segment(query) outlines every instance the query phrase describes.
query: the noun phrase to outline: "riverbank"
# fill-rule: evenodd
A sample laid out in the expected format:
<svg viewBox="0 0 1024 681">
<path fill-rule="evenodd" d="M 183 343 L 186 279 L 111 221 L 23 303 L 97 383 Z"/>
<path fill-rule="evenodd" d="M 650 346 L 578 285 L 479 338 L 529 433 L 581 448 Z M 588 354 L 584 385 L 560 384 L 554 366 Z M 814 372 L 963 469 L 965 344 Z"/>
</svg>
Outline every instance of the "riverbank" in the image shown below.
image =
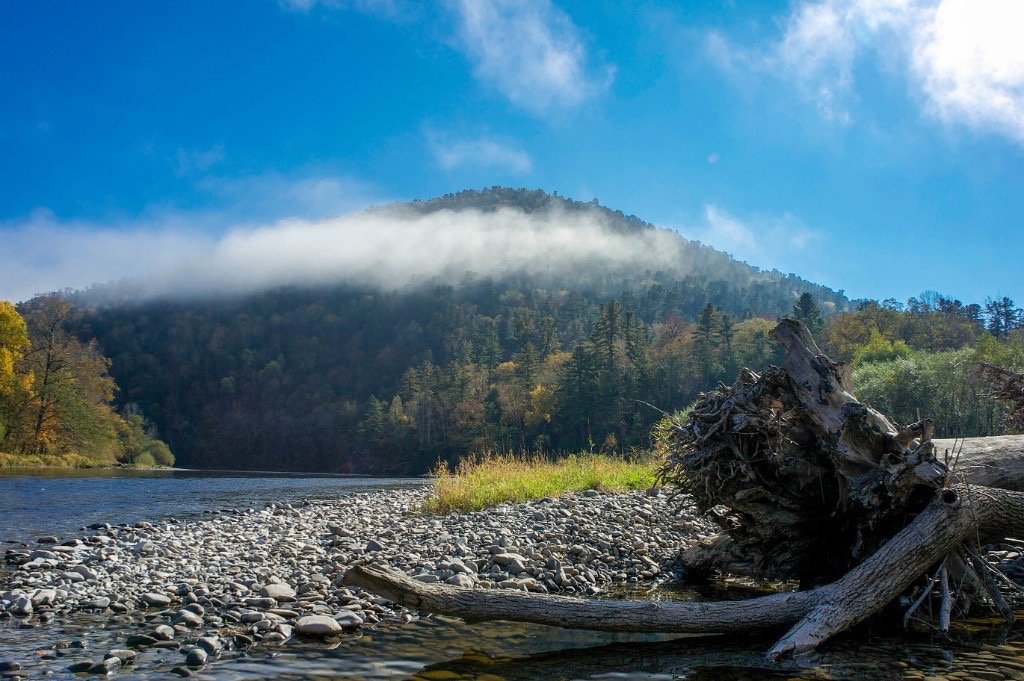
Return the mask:
<svg viewBox="0 0 1024 681">
<path fill-rule="evenodd" d="M 0 451 L 0 471 L 8 472 L 22 470 L 31 471 L 40 470 L 182 470 L 172 466 L 129 463 L 128 464 L 97 460 L 83 455 L 73 453 L 64 455 L 45 456 L 12 454 Z"/>
<path fill-rule="evenodd" d="M 118 646 L 106 651 L 63 650 L 52 668 L 103 671 L 158 658 L 152 651 L 180 650 L 182 655 L 174 670 L 185 676 L 217 657 L 231 657 L 253 646 L 277 646 L 293 637 L 342 635 L 376 623 L 404 623 L 418 617 L 373 595 L 340 587 L 340 578 L 349 566 L 362 560 L 389 564 L 420 580 L 486 588 L 504 588 L 594 595 L 612 585 L 649 582 L 671 576 L 679 549 L 714 534 L 713 528 L 693 508 L 642 492 L 607 493 L 594 490 L 553 499 L 498 506 L 485 511 L 434 516 L 419 512 L 428 494 L 427 487 L 413 490 L 390 490 L 352 495 L 344 498 L 224 512 L 189 521 L 142 522 L 130 527 L 98 526 L 82 537 L 41 537 L 35 546 L 9 548 L 3 558 L 11 572 L 0 580 L 0 616 L 40 626 L 82 611 L 107 613 L 119 623 Z M 13 660 L 18 665 L 47 664 L 36 660 Z"/>
</svg>

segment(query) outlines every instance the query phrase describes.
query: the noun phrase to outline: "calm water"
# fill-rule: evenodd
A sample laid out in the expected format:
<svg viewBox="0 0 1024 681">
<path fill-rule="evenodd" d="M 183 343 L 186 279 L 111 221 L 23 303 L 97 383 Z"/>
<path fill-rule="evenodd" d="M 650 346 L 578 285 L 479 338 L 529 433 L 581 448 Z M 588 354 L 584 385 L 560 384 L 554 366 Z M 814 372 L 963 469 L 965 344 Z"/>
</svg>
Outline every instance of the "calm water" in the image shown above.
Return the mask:
<svg viewBox="0 0 1024 681">
<path fill-rule="evenodd" d="M 0 472 L 0 541 L 27 541 L 41 535 L 77 535 L 81 527 L 96 523 L 118 524 L 157 519 L 168 516 L 186 517 L 211 510 L 257 506 L 276 501 L 292 502 L 304 499 L 321 499 L 387 487 L 424 485 L 423 479 L 384 479 L 380 478 L 197 471 L 138 471 L 110 469 L 106 470 Z"/>
<path fill-rule="evenodd" d="M 1024 679 L 1024 630 L 1002 627 L 982 622 L 972 631 L 958 631 L 958 644 L 916 638 L 907 642 L 891 634 L 851 637 L 827 648 L 820 656 L 781 669 L 765 664 L 760 654 L 771 644 L 767 639 L 698 639 L 577 632 L 539 626 L 499 623 L 466 624 L 457 620 L 426 617 L 408 624 L 371 628 L 328 645 L 301 641 L 251 651 L 243 657 L 221 659 L 207 666 L 198 678 L 235 679 L 471 679 L 482 681 L 549 679 L 746 680 L 785 679 Z M 244 475 L 185 472 L 140 473 L 107 471 L 82 475 L 25 475 L 0 477 L 0 539 L 23 541 L 43 534 L 76 535 L 80 526 L 98 522 L 121 523 L 170 515 L 187 516 L 214 509 L 246 507 L 271 502 L 331 497 L 390 486 L 424 484 L 421 480 Z M 71 620 L 26 629 L 11 621 L 0 622 L 0 660 L 13 659 L 23 664 L 26 678 L 71 678 L 65 667 L 113 647 L 126 628 L 137 629 L 131 619 L 82 614 Z M 136 669 L 119 672 L 118 678 L 152 678 L 183 662 L 180 653 L 150 650 L 140 654 Z M 46 660 L 57 641 L 81 641 L 85 647 L 57 660 Z M 667 588 L 633 597 L 694 598 L 693 591 Z"/>
</svg>

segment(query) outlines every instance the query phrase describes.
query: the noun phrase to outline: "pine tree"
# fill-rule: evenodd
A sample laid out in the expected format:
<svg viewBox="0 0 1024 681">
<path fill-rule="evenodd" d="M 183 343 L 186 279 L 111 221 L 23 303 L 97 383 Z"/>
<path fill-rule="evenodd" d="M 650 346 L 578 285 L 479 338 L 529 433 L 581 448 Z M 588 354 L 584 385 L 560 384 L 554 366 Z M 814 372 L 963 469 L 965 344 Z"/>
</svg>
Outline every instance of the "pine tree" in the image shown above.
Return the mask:
<svg viewBox="0 0 1024 681">
<path fill-rule="evenodd" d="M 808 292 L 804 292 L 799 298 L 793 309 L 793 314 L 794 318 L 804 323 L 808 328 L 812 334 L 817 335 L 821 332 L 824 324 L 820 310 L 814 296 Z"/>
</svg>

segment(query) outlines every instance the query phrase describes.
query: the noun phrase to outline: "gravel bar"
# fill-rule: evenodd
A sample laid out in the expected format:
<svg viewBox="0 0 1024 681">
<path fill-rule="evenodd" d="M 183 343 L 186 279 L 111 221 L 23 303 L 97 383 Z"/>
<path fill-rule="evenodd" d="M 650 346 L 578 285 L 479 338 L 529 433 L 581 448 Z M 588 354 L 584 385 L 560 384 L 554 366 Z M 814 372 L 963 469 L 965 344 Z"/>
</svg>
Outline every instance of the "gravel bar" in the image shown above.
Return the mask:
<svg viewBox="0 0 1024 681">
<path fill-rule="evenodd" d="M 715 535 L 716 529 L 685 500 L 640 492 L 606 493 L 591 490 L 550 499 L 497 506 L 483 511 L 436 516 L 419 512 L 428 489 L 381 490 L 332 500 L 270 504 L 266 507 L 213 512 L 194 520 L 168 519 L 125 526 L 94 526 L 78 538 L 39 537 L 36 545 L 9 548 L 3 557 L 9 572 L 0 576 L 0 619 L 17 618 L 22 625 L 42 625 L 81 610 L 123 616 L 132 623 L 118 639 L 124 643 L 87 662 L 79 661 L 67 671 L 109 674 L 133 664 L 138 653 L 152 646 L 181 651 L 180 676 L 188 676 L 218 657 L 255 646 L 276 646 L 294 637 L 331 638 L 383 623 L 411 622 L 418 615 L 372 594 L 342 587 L 339 582 L 349 566 L 361 562 L 386 563 L 421 581 L 448 583 L 466 587 L 518 589 L 533 592 L 596 595 L 610 586 L 671 579 L 680 549 Z M 5 676 L 17 674 L 18 660 L 0 660 Z"/>
</svg>

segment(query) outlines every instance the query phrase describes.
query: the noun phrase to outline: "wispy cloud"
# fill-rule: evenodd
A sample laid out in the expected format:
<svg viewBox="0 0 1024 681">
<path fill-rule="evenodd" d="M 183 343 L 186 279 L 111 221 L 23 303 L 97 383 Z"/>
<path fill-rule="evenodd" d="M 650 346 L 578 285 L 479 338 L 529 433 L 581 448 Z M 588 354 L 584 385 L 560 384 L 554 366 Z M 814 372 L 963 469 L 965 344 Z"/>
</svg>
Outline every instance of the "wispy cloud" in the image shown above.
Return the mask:
<svg viewBox="0 0 1024 681">
<path fill-rule="evenodd" d="M 349 9 L 387 18 L 399 18 L 403 13 L 400 0 L 278 0 L 279 6 L 286 11 L 308 13 L 318 7 L 335 10 L 340 9 Z"/>
<path fill-rule="evenodd" d="M 285 219 L 315 221 L 348 213 L 384 201 L 372 186 L 352 178 L 310 174 L 291 176 L 272 173 L 236 178 L 208 178 L 198 184 L 210 201 L 210 208 L 185 210 L 163 205 L 151 207 L 135 217 L 104 220 L 62 219 L 44 207 L 21 219 L 0 221 L 0 299 L 22 300 L 39 293 L 68 288 L 78 289 L 123 278 L 145 280 L 157 273 L 178 271 L 188 263 L 202 263 L 227 233 L 256 229 Z"/>
<path fill-rule="evenodd" d="M 816 246 L 820 245 L 822 235 L 809 227 L 796 217 L 788 213 L 781 216 L 755 215 L 741 218 L 712 203 L 704 207 L 703 221 L 695 226 L 680 228 L 679 231 L 689 237 L 729 253 L 739 259 L 764 268 L 776 268 L 786 271 L 810 271 Z"/>
<path fill-rule="evenodd" d="M 266 221 L 292 217 L 316 220 L 345 214 L 385 200 L 372 184 L 352 177 L 318 173 L 295 174 L 291 175 L 271 172 L 239 177 L 207 177 L 197 183 L 197 188 L 209 196 L 225 224 L 231 221 Z"/>
<path fill-rule="evenodd" d="M 454 137 L 428 128 L 424 133 L 429 150 L 440 167 L 446 170 L 452 170 L 460 168 L 493 168 L 504 169 L 517 174 L 528 173 L 532 168 L 532 160 L 527 152 L 509 142 L 486 136 L 467 138 Z"/>
<path fill-rule="evenodd" d="M 744 48 L 716 32 L 708 33 L 706 45 L 709 54 L 723 69 L 735 75 L 750 74 L 771 75 L 792 84 L 807 99 L 814 102 L 825 118 L 843 124 L 852 122 L 854 108 L 859 100 L 857 69 L 865 60 L 874 59 L 882 66 L 880 73 L 901 76 L 921 101 L 923 113 L 950 125 L 962 125 L 979 131 L 993 132 L 1024 143 L 1024 41 L 1019 40 L 1019 27 L 1024 24 L 1024 4 L 1013 0 L 974 2 L 967 0 L 823 0 L 798 3 L 783 23 L 782 35 L 765 46 Z"/>
<path fill-rule="evenodd" d="M 1024 142 L 1024 42 L 1021 38 L 1021 29 L 1024 25 L 1024 4 L 1015 0 L 972 2 L 965 0 L 945 0 L 927 16 L 929 20 L 915 32 L 911 64 L 927 100 L 930 113 L 947 122 L 965 124 L 980 130 L 991 130 Z"/>
<path fill-rule="evenodd" d="M 174 157 L 176 172 L 180 175 L 184 175 L 194 171 L 206 171 L 225 159 L 224 145 L 218 144 L 206 149 L 191 149 L 179 148 Z"/>
<path fill-rule="evenodd" d="M 412 210 L 392 207 L 321 220 L 294 218 L 232 226 L 215 234 L 195 224 L 216 222 L 217 216 L 168 213 L 115 224 L 62 221 L 47 213 L 38 212 L 22 224 L 0 225 L 7 248 L 0 249 L 0 297 L 22 299 L 40 292 L 128 278 L 122 286 L 136 297 L 203 296 L 245 293 L 282 285 L 313 285 L 343 282 L 399 287 L 437 278 L 459 281 L 468 273 L 492 276 L 518 273 L 565 278 L 578 271 L 683 267 L 679 241 L 671 232 L 655 230 L 634 234 L 613 230 L 599 211 L 552 211 L 526 213 L 506 207 L 494 211 L 446 210 L 424 214 Z"/>
<path fill-rule="evenodd" d="M 573 108 L 607 90 L 614 78 L 614 66 L 594 67 L 582 36 L 570 17 L 547 0 L 447 0 L 447 5 L 456 17 L 457 30 L 455 44 L 471 62 L 476 77 L 501 93 L 516 105 L 537 114 Z"/>
</svg>

